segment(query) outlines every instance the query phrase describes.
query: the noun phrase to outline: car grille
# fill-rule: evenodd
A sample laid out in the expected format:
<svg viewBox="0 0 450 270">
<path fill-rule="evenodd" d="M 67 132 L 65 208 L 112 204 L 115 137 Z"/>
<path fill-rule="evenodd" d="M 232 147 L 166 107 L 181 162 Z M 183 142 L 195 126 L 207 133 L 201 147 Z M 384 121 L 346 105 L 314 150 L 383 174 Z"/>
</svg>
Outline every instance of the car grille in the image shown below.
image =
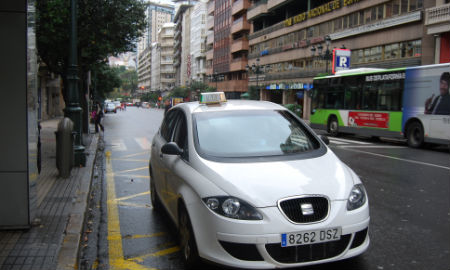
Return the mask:
<svg viewBox="0 0 450 270">
<path fill-rule="evenodd" d="M 295 223 L 309 223 L 321 221 L 327 217 L 329 209 L 328 199 L 324 197 L 316 196 L 312 196 L 310 197 L 303 197 L 288 199 L 279 202 L 279 208 L 285 215 L 289 220 Z M 302 204 L 311 204 L 315 213 L 308 215 L 303 215 L 301 207 Z"/>
<path fill-rule="evenodd" d="M 261 256 L 256 247 L 256 245 L 252 244 L 244 244 L 227 242 L 223 241 L 219 241 L 221 245 L 229 254 L 238 259 L 248 261 L 262 261 L 264 260 Z"/>
<path fill-rule="evenodd" d="M 336 241 L 321 243 L 297 246 L 286 247 L 282 247 L 280 243 L 272 244 L 266 244 L 265 246 L 267 251 L 272 258 L 278 262 L 283 263 L 299 263 L 322 260 L 338 256 L 340 254 L 345 251 L 346 247 L 348 246 L 351 235 L 342 235 L 340 240 Z"/>
</svg>

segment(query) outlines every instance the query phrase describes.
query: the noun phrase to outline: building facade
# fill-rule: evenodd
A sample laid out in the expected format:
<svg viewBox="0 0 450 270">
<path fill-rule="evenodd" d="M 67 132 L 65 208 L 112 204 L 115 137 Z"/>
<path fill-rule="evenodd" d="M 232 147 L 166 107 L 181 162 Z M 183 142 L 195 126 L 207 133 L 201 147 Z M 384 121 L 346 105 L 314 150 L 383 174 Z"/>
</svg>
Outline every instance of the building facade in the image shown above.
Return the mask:
<svg viewBox="0 0 450 270">
<path fill-rule="evenodd" d="M 190 18 L 191 8 L 194 6 L 190 4 L 181 4 L 178 9 L 175 15 L 174 20 L 175 27 L 174 38 L 174 48 L 173 55 L 174 59 L 175 79 L 175 86 L 185 86 L 189 83 L 188 68 L 188 58 L 190 58 Z"/>
<path fill-rule="evenodd" d="M 436 6 L 436 1 L 410 0 L 336 0 L 312 1 L 261 0 L 253 2 L 247 13 L 247 18 L 253 23 L 249 39 L 250 46 L 249 65 L 259 62 L 262 71 L 256 82 L 256 76 L 250 76 L 249 80 L 251 85 L 259 83 L 261 99 L 283 104 L 293 103 L 302 105 L 304 118 L 309 119 L 310 101 L 308 93 L 311 89 L 313 78 L 319 74 L 331 72 L 330 52 L 335 48 L 346 48 L 351 50 L 351 68 L 364 67 L 389 68 L 422 65 L 434 63 L 435 38 L 425 31 L 423 11 Z"/>
<path fill-rule="evenodd" d="M 145 13 L 148 24 L 143 36 L 138 43 L 138 61 L 137 65 L 138 75 L 138 91 L 144 93 L 152 90 L 152 84 L 151 80 L 152 76 L 152 69 L 151 65 L 152 61 L 151 56 L 152 48 L 152 44 L 158 41 L 158 33 L 162 28 L 164 24 L 172 21 L 174 14 L 174 6 L 154 3 L 153 2 L 149 2 Z"/>
<path fill-rule="evenodd" d="M 228 99 L 240 98 L 241 94 L 247 92 L 248 88 L 248 82 L 246 69 L 249 46 L 248 36 L 250 31 L 250 25 L 247 20 L 247 10 L 250 6 L 249 0 L 215 0 L 208 3 L 207 11 L 209 16 L 208 19 L 207 28 L 210 32 L 207 37 L 207 73 L 209 76 L 209 82 L 210 86 L 219 88 L 218 91 L 224 91 Z M 213 16 L 213 21 L 210 17 Z"/>
<path fill-rule="evenodd" d="M 193 6 L 191 15 L 190 46 L 191 51 L 190 56 L 190 76 L 189 81 L 197 81 L 204 82 L 206 74 L 206 35 L 207 31 L 206 27 L 207 5 L 205 1 L 199 1 Z"/>
<path fill-rule="evenodd" d="M 425 25 L 427 29 L 427 34 L 432 35 L 435 39 L 435 63 L 446 63 L 450 62 L 450 0 L 436 0 L 436 6 L 426 9 L 425 14 Z"/>
<path fill-rule="evenodd" d="M 158 34 L 160 42 L 159 44 L 160 50 L 159 54 L 160 58 L 160 66 L 159 70 L 160 78 L 160 86 L 158 90 L 160 90 L 162 96 L 165 96 L 168 92 L 174 88 L 175 84 L 175 73 L 173 63 L 174 39 L 175 23 L 165 23 Z"/>
</svg>

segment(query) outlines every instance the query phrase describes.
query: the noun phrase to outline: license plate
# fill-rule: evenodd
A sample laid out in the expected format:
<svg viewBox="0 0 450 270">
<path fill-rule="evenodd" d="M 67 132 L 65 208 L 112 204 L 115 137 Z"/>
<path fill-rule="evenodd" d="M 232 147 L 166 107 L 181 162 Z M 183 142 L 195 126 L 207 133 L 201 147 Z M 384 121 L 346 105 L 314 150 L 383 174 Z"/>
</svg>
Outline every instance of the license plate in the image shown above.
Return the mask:
<svg viewBox="0 0 450 270">
<path fill-rule="evenodd" d="M 285 247 L 310 244 L 341 240 L 342 228 L 337 226 L 337 228 L 333 228 L 318 230 L 306 231 L 290 233 L 281 234 L 281 247 Z"/>
</svg>

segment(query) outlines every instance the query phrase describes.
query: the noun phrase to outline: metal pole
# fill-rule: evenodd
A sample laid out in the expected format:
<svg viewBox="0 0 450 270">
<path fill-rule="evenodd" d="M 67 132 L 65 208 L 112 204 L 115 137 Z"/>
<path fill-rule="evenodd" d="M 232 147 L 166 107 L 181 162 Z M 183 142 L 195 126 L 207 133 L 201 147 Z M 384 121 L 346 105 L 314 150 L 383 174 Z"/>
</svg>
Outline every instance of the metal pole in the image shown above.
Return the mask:
<svg viewBox="0 0 450 270">
<path fill-rule="evenodd" d="M 85 148 L 82 144 L 82 109 L 79 104 L 78 80 L 79 81 L 78 75 L 77 58 L 77 0 L 71 0 L 71 18 L 70 41 L 69 61 L 67 73 L 68 89 L 68 106 L 64 109 L 65 117 L 69 118 L 73 121 L 74 125 L 75 138 L 74 143 L 74 166 L 85 166 L 86 161 L 86 157 L 84 152 Z"/>
</svg>

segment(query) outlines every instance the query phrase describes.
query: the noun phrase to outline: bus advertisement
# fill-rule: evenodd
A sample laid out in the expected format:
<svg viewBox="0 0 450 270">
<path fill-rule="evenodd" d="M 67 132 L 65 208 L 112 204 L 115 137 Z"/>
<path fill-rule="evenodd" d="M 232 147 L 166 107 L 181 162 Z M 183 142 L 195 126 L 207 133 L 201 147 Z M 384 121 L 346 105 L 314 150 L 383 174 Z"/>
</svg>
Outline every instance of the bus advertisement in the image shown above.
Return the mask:
<svg viewBox="0 0 450 270">
<path fill-rule="evenodd" d="M 425 142 L 450 145 L 450 97 L 449 93 L 450 75 L 450 64 L 433 65 L 391 69 L 356 69 L 339 72 L 335 75 L 314 78 L 311 112 L 311 127 L 328 131 L 332 136 L 336 136 L 340 133 L 347 133 L 377 137 L 389 137 L 406 138 L 409 146 L 414 147 L 421 147 Z"/>
</svg>

